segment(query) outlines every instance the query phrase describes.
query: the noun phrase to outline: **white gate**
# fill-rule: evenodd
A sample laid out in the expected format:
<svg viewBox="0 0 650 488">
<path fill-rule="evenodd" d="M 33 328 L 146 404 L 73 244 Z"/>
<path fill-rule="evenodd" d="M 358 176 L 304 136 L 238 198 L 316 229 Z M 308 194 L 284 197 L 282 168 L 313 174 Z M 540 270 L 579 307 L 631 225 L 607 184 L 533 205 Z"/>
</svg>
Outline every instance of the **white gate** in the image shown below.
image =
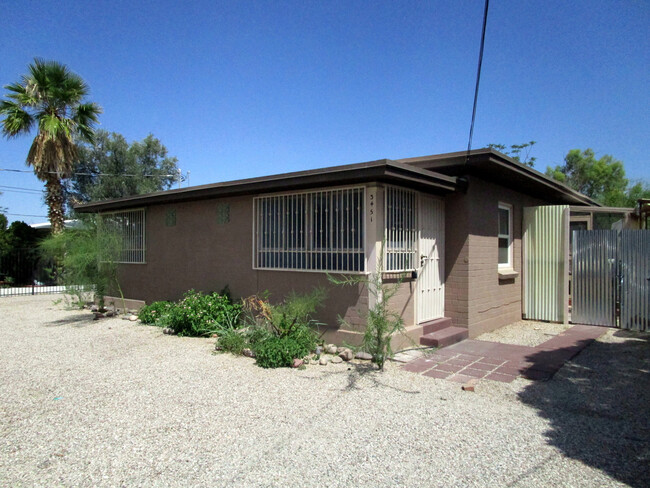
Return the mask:
<svg viewBox="0 0 650 488">
<path fill-rule="evenodd" d="M 418 323 L 424 322 L 444 316 L 444 202 L 431 197 L 420 194 L 419 211 L 419 243 L 420 265 L 417 283 L 417 317 Z"/>
</svg>

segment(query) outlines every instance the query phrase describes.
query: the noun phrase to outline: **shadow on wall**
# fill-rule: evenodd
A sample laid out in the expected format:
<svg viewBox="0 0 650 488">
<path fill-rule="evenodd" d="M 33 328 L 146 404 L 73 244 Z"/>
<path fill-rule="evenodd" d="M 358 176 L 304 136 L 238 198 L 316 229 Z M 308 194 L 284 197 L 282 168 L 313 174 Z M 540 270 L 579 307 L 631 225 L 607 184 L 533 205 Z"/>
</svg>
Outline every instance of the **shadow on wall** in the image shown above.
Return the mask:
<svg viewBox="0 0 650 488">
<path fill-rule="evenodd" d="M 618 331 L 614 334 L 619 342 L 613 343 L 596 341 L 559 372 L 552 382 L 534 382 L 518 395 L 522 401 L 538 410 L 539 415 L 549 421 L 551 429 L 546 432 L 547 442 L 558 449 L 566 456 L 603 471 L 611 477 L 635 487 L 647 487 L 650 479 L 650 423 L 648 419 L 648 407 L 650 403 L 650 334 L 637 334 L 626 331 Z M 542 358 L 535 358 L 536 354 L 527 359 L 533 362 Z"/>
</svg>

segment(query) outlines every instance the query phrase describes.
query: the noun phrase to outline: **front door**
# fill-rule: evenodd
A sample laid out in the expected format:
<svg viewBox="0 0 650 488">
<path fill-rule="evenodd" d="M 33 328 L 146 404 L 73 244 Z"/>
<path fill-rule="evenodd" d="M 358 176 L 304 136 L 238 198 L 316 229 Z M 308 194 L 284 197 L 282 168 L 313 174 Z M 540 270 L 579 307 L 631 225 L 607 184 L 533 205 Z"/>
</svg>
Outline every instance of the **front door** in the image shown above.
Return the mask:
<svg viewBox="0 0 650 488">
<path fill-rule="evenodd" d="M 435 198 L 421 194 L 419 204 L 419 268 L 417 284 L 417 299 L 418 324 L 444 316 L 444 202 Z"/>
</svg>

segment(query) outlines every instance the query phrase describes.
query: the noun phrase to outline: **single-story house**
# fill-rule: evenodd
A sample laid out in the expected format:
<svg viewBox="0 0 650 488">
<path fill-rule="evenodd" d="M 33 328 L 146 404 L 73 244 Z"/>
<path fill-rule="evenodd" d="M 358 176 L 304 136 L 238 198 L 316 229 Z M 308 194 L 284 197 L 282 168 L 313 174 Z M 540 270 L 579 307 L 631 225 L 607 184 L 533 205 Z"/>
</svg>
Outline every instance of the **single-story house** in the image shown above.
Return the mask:
<svg viewBox="0 0 650 488">
<path fill-rule="evenodd" d="M 292 290 L 302 293 L 320 285 L 329 288 L 328 300 L 319 320 L 327 324 L 325 339 L 336 343 L 355 342 L 364 326 L 363 314 L 372 299 L 362 285 L 355 288 L 332 286 L 326 275 L 372 273 L 382 264 L 384 280 L 401 280 L 400 291 L 390 303 L 402 316 L 409 335 L 413 339 L 444 324 L 462 328 L 472 337 L 522 319 L 522 226 L 524 208 L 549 205 L 598 206 L 596 202 L 537 171 L 489 148 L 470 151 L 396 160 L 382 160 L 198 186 L 79 205 L 76 211 L 105 213 L 121 224 L 124 235 L 123 263 L 119 269 L 122 291 L 132 304 L 180 298 L 187 289 L 217 291 L 228 285 L 233 295 L 243 297 L 266 291 L 279 300 Z M 347 326 L 340 325 L 337 316 L 345 318 Z"/>
</svg>

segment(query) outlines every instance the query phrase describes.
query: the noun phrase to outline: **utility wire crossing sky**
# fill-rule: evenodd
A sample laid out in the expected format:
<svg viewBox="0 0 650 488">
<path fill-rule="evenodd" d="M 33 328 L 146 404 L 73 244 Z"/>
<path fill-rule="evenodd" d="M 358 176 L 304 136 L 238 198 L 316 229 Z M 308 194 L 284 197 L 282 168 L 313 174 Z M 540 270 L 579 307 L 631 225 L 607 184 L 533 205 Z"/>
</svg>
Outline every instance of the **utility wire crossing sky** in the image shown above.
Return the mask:
<svg viewBox="0 0 650 488">
<path fill-rule="evenodd" d="M 7 2 L 0 20 L 0 86 L 19 81 L 35 57 L 59 61 L 81 76 L 90 86 L 90 100 L 103 107 L 99 128 L 124 135 L 129 142 L 143 139 L 150 133 L 161 140 L 184 173 L 191 172 L 193 185 L 387 158 L 394 159 L 465 150 L 468 142 L 484 7 L 484 1 L 357 1 L 305 2 L 293 1 L 141 2 L 109 1 L 86 2 L 45 0 L 37 2 Z M 536 170 L 560 164 L 570 149 L 594 149 L 597 157 L 610 154 L 624 162 L 628 178 L 650 180 L 645 145 L 649 131 L 650 3 L 642 0 L 611 0 L 524 2 L 516 0 L 491 0 L 489 10 L 472 148 L 495 143 L 510 145 L 535 140 Z M 2 191 L 0 207 L 32 224 L 48 213 L 39 192 L 44 185 L 23 165 L 34 135 L 0 140 L 0 167 L 27 172 L 0 171 L 0 185 L 38 190 L 33 195 Z"/>
</svg>

